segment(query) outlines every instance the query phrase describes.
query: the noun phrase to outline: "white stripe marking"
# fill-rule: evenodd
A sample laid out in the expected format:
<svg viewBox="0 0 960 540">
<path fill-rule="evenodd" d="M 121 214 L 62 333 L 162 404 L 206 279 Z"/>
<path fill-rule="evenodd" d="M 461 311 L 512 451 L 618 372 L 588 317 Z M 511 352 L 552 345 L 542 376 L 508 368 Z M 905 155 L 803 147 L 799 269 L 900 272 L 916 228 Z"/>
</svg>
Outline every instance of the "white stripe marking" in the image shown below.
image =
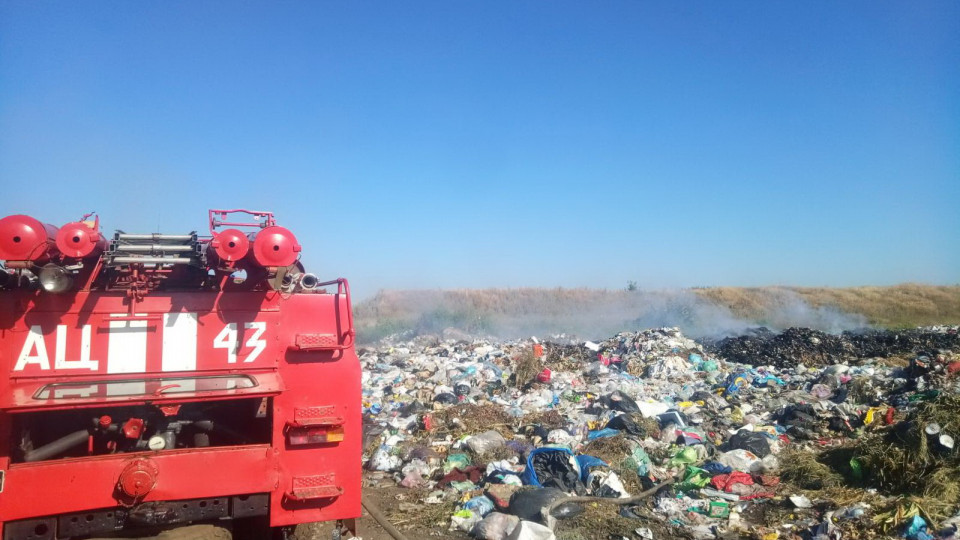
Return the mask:
<svg viewBox="0 0 960 540">
<path fill-rule="evenodd" d="M 198 321 L 196 313 L 168 313 L 163 315 L 163 334 L 162 371 L 195 371 L 197 366 L 197 333 Z"/>
<path fill-rule="evenodd" d="M 147 344 L 147 337 L 148 333 L 146 320 L 140 321 L 110 321 L 109 326 L 109 337 L 107 367 L 107 373 L 142 373 L 146 371 Z M 128 314 L 112 314 L 111 317 L 124 317 Z M 145 316 L 140 313 L 136 316 Z"/>
</svg>

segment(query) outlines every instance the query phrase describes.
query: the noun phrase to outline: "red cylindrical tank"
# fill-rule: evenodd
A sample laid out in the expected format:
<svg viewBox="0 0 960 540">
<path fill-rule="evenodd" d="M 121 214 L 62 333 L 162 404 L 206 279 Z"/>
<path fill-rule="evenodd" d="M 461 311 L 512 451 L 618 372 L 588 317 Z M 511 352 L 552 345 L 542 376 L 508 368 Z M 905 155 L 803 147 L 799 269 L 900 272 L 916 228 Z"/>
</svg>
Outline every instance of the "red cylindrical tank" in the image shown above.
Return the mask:
<svg viewBox="0 0 960 540">
<path fill-rule="evenodd" d="M 82 221 L 69 223 L 60 228 L 56 236 L 56 246 L 63 256 L 73 258 L 84 258 L 94 255 L 99 255 L 107 247 L 107 241 L 91 223 Z"/>
<path fill-rule="evenodd" d="M 301 248 L 292 232 L 282 226 L 269 226 L 256 233 L 251 233 L 252 248 L 251 255 L 255 263 L 263 267 L 281 267 L 288 266 L 296 261 Z"/>
<path fill-rule="evenodd" d="M 13 261 L 32 261 L 38 263 L 48 261 L 56 252 L 56 237 L 58 229 L 51 225 L 42 223 L 34 218 L 24 215 L 11 215 L 0 220 L 0 260 Z"/>
<path fill-rule="evenodd" d="M 222 261 L 233 262 L 243 259 L 248 254 L 250 246 L 250 241 L 242 231 L 235 229 L 227 229 L 220 232 L 216 233 L 210 243 L 210 245 L 214 250 L 218 259 Z"/>
</svg>

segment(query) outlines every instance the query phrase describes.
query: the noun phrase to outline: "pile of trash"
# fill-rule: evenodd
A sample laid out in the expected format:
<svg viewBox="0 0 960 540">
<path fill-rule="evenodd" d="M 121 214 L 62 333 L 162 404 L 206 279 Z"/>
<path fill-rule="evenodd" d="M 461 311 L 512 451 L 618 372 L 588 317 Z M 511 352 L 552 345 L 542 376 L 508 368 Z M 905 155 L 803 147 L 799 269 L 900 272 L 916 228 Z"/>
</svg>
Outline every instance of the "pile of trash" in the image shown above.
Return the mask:
<svg viewBox="0 0 960 540">
<path fill-rule="evenodd" d="M 781 367 L 788 367 L 797 363 L 820 366 L 844 362 L 857 362 L 862 359 L 895 357 L 905 355 L 913 355 L 927 351 L 960 349 L 960 337 L 952 327 L 939 326 L 896 331 L 878 330 L 845 331 L 840 336 L 806 328 L 790 328 L 778 334 L 764 327 L 752 329 L 740 336 L 730 337 L 717 341 L 709 341 L 705 344 L 708 351 L 729 360 L 754 365 L 771 365 Z"/>
<path fill-rule="evenodd" d="M 960 346 L 954 326 L 859 339 L 794 328 L 780 334 L 765 331 L 704 346 L 672 327 L 621 333 L 601 342 L 551 343 L 533 339 L 503 343 L 426 337 L 359 350 L 363 368 L 366 482 L 375 485 L 398 485 L 409 490 L 417 505 L 406 504 L 405 524 L 448 528 L 444 535 L 489 539 L 696 538 L 866 538 L 896 534 L 912 539 L 953 538 L 960 522 L 960 457 L 953 438 L 960 436 Z M 889 360 L 909 352 L 913 357 L 900 363 Z"/>
</svg>

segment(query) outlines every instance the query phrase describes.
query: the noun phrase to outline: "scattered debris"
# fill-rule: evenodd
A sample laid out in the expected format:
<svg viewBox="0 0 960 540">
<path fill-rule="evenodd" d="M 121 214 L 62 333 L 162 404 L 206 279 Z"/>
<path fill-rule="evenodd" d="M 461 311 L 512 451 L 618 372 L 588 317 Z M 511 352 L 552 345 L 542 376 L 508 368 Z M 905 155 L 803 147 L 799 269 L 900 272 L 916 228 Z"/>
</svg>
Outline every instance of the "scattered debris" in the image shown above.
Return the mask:
<svg viewBox="0 0 960 540">
<path fill-rule="evenodd" d="M 960 342 L 955 326 L 901 331 L 834 335 L 797 327 L 778 334 L 765 329 L 709 343 L 690 340 L 673 327 L 621 333 L 606 340 L 589 342 L 524 340 L 504 343 L 423 337 L 360 350 L 363 371 L 367 478 L 411 488 L 406 508 L 420 513 L 399 526 L 442 522 L 445 536 L 486 538 L 722 538 L 751 535 L 755 538 L 866 538 L 894 534 L 915 538 L 950 537 L 960 524 L 960 454 L 954 444 L 960 433 Z"/>
</svg>

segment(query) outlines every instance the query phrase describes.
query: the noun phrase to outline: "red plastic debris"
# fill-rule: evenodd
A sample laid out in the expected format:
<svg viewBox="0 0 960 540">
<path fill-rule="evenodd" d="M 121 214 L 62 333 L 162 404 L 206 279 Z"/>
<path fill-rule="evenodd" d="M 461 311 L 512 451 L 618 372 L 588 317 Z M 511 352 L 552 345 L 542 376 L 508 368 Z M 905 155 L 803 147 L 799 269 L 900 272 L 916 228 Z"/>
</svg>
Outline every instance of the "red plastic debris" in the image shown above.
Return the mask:
<svg viewBox="0 0 960 540">
<path fill-rule="evenodd" d="M 779 477 L 772 475 L 761 475 L 757 474 L 759 475 L 754 475 L 754 480 L 761 485 L 767 487 L 773 487 L 779 485 L 780 481 L 781 481 Z"/>
<path fill-rule="evenodd" d="M 711 479 L 711 484 L 719 490 L 728 492 L 729 493 L 735 484 L 753 485 L 754 483 L 753 479 L 749 474 L 739 471 L 735 471 L 729 474 L 721 474 L 716 476 Z"/>
</svg>

